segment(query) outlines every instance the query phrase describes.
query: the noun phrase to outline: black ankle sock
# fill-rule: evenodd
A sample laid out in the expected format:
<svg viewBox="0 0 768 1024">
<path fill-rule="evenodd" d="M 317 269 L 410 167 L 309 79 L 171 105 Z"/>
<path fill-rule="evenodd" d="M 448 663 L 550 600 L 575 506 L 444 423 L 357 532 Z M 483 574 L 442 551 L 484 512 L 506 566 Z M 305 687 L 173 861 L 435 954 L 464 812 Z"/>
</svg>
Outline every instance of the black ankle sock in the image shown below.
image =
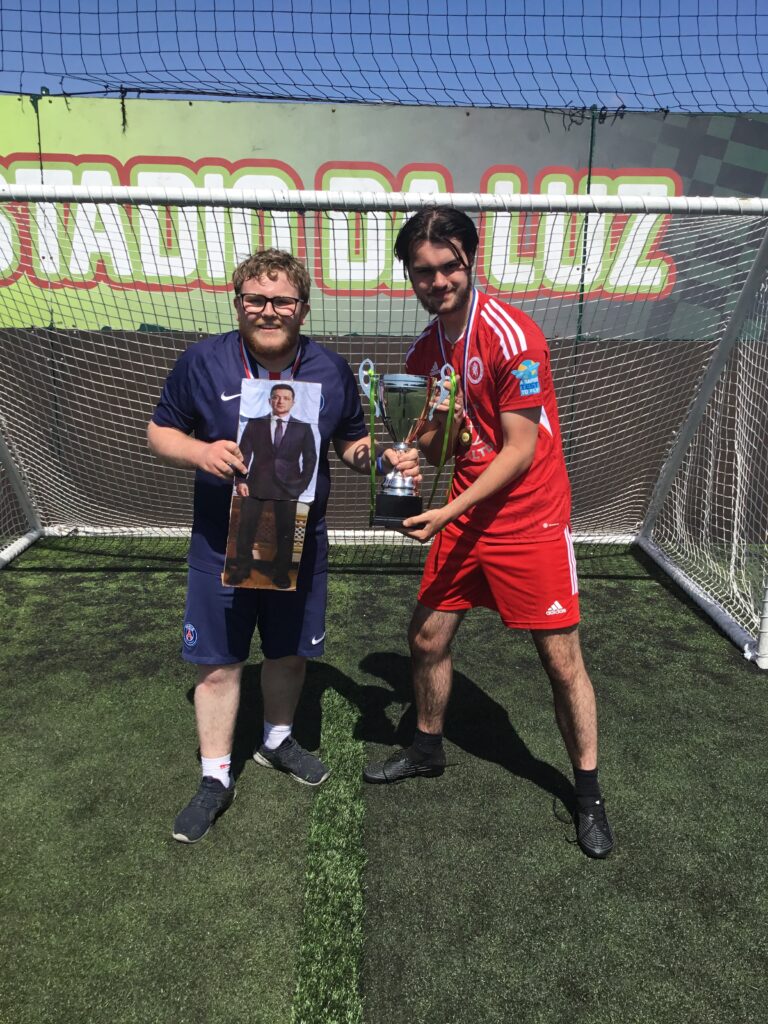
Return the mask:
<svg viewBox="0 0 768 1024">
<path fill-rule="evenodd" d="M 590 770 L 574 769 L 575 791 L 577 800 L 580 807 L 587 807 L 602 799 L 602 796 L 598 781 L 598 769 Z"/>
<path fill-rule="evenodd" d="M 431 754 L 438 750 L 442 744 L 443 734 L 441 733 L 433 734 L 424 732 L 417 728 L 414 737 L 413 745 L 416 749 L 425 754 Z"/>
</svg>

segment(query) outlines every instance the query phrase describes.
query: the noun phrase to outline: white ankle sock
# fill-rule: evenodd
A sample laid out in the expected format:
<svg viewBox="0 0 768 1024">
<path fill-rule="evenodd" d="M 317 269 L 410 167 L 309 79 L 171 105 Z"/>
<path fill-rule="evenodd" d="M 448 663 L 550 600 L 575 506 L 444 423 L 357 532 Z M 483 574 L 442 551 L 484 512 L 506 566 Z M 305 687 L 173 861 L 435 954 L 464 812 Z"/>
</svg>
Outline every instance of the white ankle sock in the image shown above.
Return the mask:
<svg viewBox="0 0 768 1024">
<path fill-rule="evenodd" d="M 277 748 L 286 738 L 290 737 L 292 730 L 292 724 L 284 725 L 285 724 L 275 725 L 264 720 L 263 740 L 264 746 L 268 749 L 273 750 Z"/>
<path fill-rule="evenodd" d="M 229 787 L 230 781 L 231 753 L 224 756 L 216 758 L 209 758 L 201 757 L 202 771 L 203 777 L 209 777 L 219 780 L 225 787 Z"/>
</svg>

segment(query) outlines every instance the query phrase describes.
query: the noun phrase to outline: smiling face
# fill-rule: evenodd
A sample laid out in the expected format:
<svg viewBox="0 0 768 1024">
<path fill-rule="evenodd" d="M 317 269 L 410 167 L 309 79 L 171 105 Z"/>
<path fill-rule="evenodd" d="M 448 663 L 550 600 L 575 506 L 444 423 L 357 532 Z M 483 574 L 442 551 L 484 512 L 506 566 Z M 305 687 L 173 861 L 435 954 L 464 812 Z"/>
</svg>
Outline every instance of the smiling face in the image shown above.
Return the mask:
<svg viewBox="0 0 768 1024">
<path fill-rule="evenodd" d="M 453 340 L 460 334 L 466 323 L 472 289 L 471 274 L 471 265 L 458 239 L 451 239 L 451 244 L 435 243 L 424 241 L 414 245 L 408 264 L 408 273 L 417 298 L 427 311 L 438 316 L 449 338 Z"/>
<path fill-rule="evenodd" d="M 284 271 L 277 271 L 274 277 L 264 276 L 244 281 L 234 301 L 240 332 L 248 348 L 261 365 L 270 370 L 277 371 L 289 365 L 295 356 L 301 327 L 309 311 L 309 305 L 299 300 L 298 288 L 291 283 Z M 296 308 L 291 312 L 286 311 L 286 304 L 278 305 L 279 313 L 270 301 L 277 298 L 297 299 Z M 260 310 L 256 307 L 260 304 L 249 300 L 251 296 L 269 300 Z"/>
</svg>

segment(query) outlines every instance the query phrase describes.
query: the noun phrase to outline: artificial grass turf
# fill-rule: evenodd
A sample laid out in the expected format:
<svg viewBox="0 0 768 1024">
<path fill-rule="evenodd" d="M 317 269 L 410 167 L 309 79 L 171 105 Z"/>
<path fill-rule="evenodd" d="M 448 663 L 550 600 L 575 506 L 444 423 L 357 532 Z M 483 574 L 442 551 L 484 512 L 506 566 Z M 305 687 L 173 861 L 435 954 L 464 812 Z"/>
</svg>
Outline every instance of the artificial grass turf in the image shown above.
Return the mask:
<svg viewBox="0 0 768 1024">
<path fill-rule="evenodd" d="M 6 835 L 13 835 L 3 889 L 7 943 L 16 961 L 0 980 L 0 1019 L 91 1021 L 239 1020 L 312 1022 L 445 1021 L 750 1021 L 762 981 L 765 860 L 762 830 L 765 808 L 753 751 L 766 722 L 758 702 L 762 677 L 689 608 L 646 574 L 636 561 L 594 552 L 581 563 L 586 649 L 600 695 L 603 731 L 603 779 L 619 842 L 616 854 L 602 865 L 587 861 L 570 843 L 572 828 L 551 814 L 555 793 L 568 800 L 568 769 L 552 719 L 547 688 L 528 640 L 510 637 L 489 612 L 470 615 L 457 641 L 457 681 L 448 734 L 452 767 L 444 778 L 366 790 L 361 804 L 359 773 L 365 739 L 371 756 L 395 741 L 409 695 L 405 629 L 415 593 L 414 575 L 362 574 L 358 567 L 332 577 L 327 656 L 313 667 L 297 730 L 306 746 L 317 745 L 322 698 L 323 751 L 335 773 L 317 796 L 251 764 L 246 767 L 234 806 L 199 847 L 183 848 L 166 840 L 170 820 L 197 783 L 192 720 L 179 724 L 188 675 L 175 652 L 184 571 L 143 573 L 140 551 L 127 572 L 81 574 L 70 551 L 68 571 L 52 572 L 57 554 L 38 544 L 2 577 L 6 630 L 4 701 L 11 758 L 24 768 L 5 800 Z M 238 742 L 241 763 L 260 718 L 254 670 L 249 670 Z M 199 970 L 202 945 L 215 950 L 215 983 Z M 398 733 L 407 740 L 413 717 L 408 711 Z M 144 759 L 137 774 L 131 761 L 138 749 Z"/>
<path fill-rule="evenodd" d="M 765 1020 L 766 936 L 766 807 L 763 760 L 766 713 L 763 677 L 692 608 L 633 559 L 598 554 L 581 562 L 584 647 L 597 689 L 601 724 L 601 778 L 618 843 L 606 862 L 589 861 L 578 850 L 563 802 L 570 802 L 570 769 L 556 730 L 546 681 L 527 635 L 507 634 L 494 615 L 479 609 L 468 616 L 454 645 L 456 678 L 446 737 L 450 768 L 441 779 L 411 781 L 395 787 L 366 787 L 366 935 L 362 979 L 366 1024 L 388 1024 L 392 1019 L 449 1024 L 528 1022 L 743 1024 Z M 367 675 L 359 731 L 370 742 L 369 757 L 384 756 L 395 738 L 408 743 L 413 724 L 404 647 L 389 632 L 360 662 Z M 393 579 L 367 584 L 360 605 L 375 619 L 407 603 L 408 581 Z"/>
<path fill-rule="evenodd" d="M 234 806 L 194 850 L 168 840 L 172 817 L 198 784 L 191 710 L 186 729 L 179 726 L 191 673 L 176 659 L 185 580 L 182 545 L 175 541 L 115 543 L 114 539 L 47 540 L 33 547 L 0 578 L 3 620 L 15 643 L 4 650 L 8 735 L 15 761 L 33 767 L 8 796 L 5 820 L 10 840 L 3 896 L 16 967 L 0 981 L 0 1019 L 19 1021 L 157 1021 L 360 1022 L 361 1006 L 358 981 L 362 939 L 362 744 L 352 737 L 356 711 L 344 694 L 355 694 L 355 684 L 330 664 L 314 664 L 296 722 L 297 737 L 311 749 L 320 743 L 320 701 L 323 706 L 323 754 L 333 766 L 332 778 L 317 795 L 247 761 L 262 720 L 257 671 L 247 668 L 233 758 L 238 771 L 245 769 Z M 28 851 L 31 827 L 38 847 L 31 858 Z"/>
<path fill-rule="evenodd" d="M 306 845 L 314 794 L 245 760 L 256 741 L 260 720 L 256 670 L 248 669 L 235 755 L 242 772 L 234 805 L 200 844 L 188 848 L 169 839 L 173 817 L 198 786 L 193 710 L 185 698 L 192 676 L 176 655 L 185 583 L 184 572 L 136 573 L 24 572 L 21 559 L 15 572 L 3 573 L 0 590 L 4 638 L 0 695 L 4 754 L 2 902 L 0 1020 L 39 1024 L 250 1021 L 282 1024 L 290 1018 L 301 927 Z"/>
<path fill-rule="evenodd" d="M 323 698 L 323 749 L 328 752 L 333 774 L 318 795 L 313 811 L 309 836 L 304 898 L 303 926 L 296 975 L 296 986 L 291 1019 L 294 1024 L 314 1024 L 327 1021 L 336 1024 L 362 1024 L 362 1005 L 359 981 L 363 942 L 363 911 L 362 876 L 365 860 L 363 841 L 364 805 L 361 792 L 361 774 L 364 761 L 364 747 L 353 736 L 356 713 L 354 706 L 334 688 L 333 672 L 322 666 L 310 679 L 310 685 L 327 686 Z"/>
</svg>

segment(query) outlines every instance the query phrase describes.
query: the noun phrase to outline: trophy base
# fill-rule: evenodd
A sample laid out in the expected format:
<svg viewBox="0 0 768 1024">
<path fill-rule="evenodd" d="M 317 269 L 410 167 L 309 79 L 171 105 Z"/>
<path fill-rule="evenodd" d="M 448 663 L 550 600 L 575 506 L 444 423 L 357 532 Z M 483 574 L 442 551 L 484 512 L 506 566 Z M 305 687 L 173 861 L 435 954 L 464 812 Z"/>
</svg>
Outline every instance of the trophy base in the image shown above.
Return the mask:
<svg viewBox="0 0 768 1024">
<path fill-rule="evenodd" d="M 393 527 L 400 527 L 405 519 L 420 514 L 423 509 L 422 497 L 412 495 L 393 495 L 381 492 L 376 495 L 375 510 L 371 523 L 372 526 Z"/>
</svg>

